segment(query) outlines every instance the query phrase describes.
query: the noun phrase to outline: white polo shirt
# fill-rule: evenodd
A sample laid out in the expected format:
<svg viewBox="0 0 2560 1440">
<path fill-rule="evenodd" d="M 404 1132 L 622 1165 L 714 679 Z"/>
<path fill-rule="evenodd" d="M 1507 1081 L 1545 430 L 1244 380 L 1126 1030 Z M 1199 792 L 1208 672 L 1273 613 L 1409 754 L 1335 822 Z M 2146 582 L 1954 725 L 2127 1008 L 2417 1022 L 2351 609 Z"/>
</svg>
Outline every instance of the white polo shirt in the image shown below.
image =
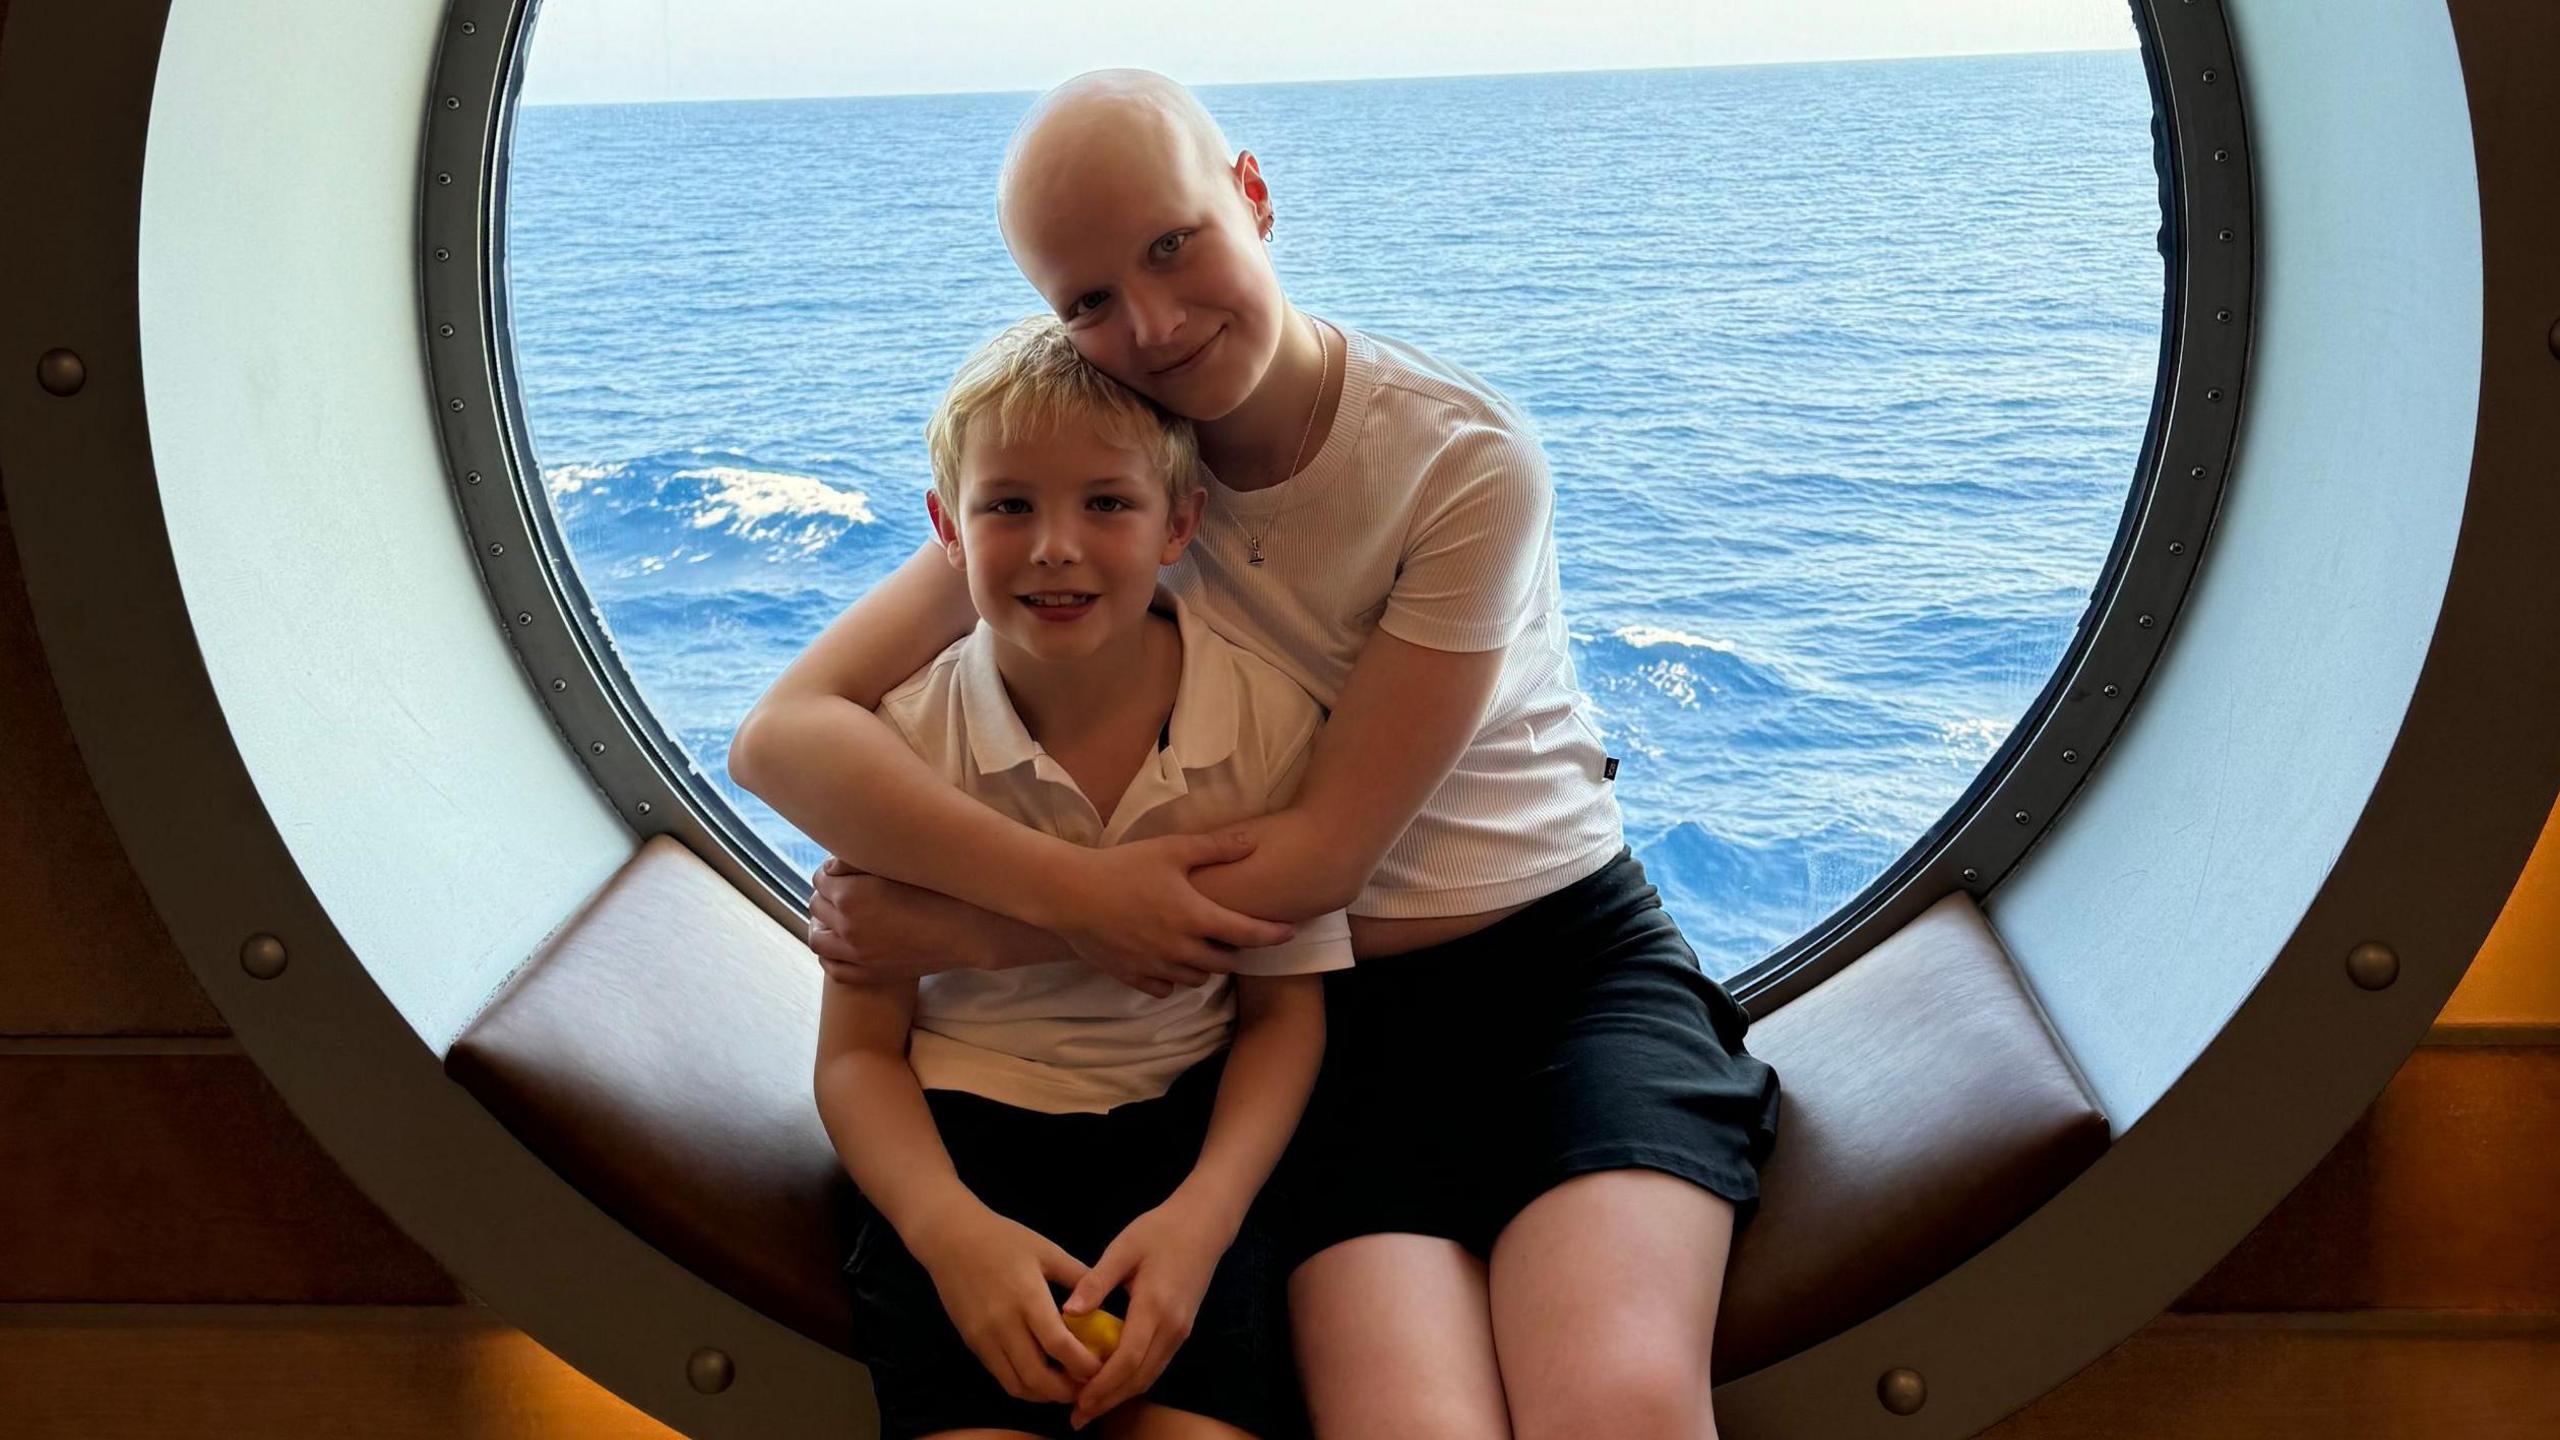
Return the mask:
<svg viewBox="0 0 2560 1440">
<path fill-rule="evenodd" d="M 1323 715 L 1317 704 L 1280 670 L 1224 640 L 1182 602 L 1160 589 L 1154 608 L 1171 613 L 1180 629 L 1182 672 L 1165 737 L 1140 767 L 1109 817 L 1101 817 L 1067 771 L 1027 733 L 997 670 L 994 631 L 984 622 L 883 698 L 876 712 L 943 778 L 1020 823 L 1087 846 L 1210 830 L 1283 807 L 1296 791 Z M 924 1089 L 963 1090 L 1018 1107 L 1052 1113 L 1097 1112 L 1162 1095 L 1181 1073 L 1229 1043 L 1235 1012 L 1232 981 L 1225 975 L 1159 999 L 1120 983 L 1082 961 L 988 971 L 956 969 L 920 980 L 908 1058 Z M 1290 944 L 1237 952 L 1237 973 L 1279 976 L 1347 968 L 1353 961 L 1347 917 L 1339 911 L 1299 924 Z"/>
</svg>

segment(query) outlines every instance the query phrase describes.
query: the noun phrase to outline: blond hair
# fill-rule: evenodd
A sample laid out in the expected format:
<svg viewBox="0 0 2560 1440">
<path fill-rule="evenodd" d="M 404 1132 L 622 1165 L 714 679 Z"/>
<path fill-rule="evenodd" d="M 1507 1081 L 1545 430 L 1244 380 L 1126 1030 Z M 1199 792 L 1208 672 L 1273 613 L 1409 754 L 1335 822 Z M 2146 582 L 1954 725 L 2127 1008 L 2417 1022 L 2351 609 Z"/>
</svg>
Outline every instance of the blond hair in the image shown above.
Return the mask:
<svg viewBox="0 0 2560 1440">
<path fill-rule="evenodd" d="M 1037 314 L 1013 323 L 963 362 L 925 428 L 935 490 L 947 512 L 957 508 L 964 440 L 980 415 L 990 419 L 993 443 L 1004 445 L 1053 436 L 1068 424 L 1080 422 L 1108 440 L 1146 454 L 1163 481 L 1169 503 L 1177 505 L 1200 484 L 1202 466 L 1192 422 L 1166 411 L 1091 365 L 1075 349 L 1060 320 Z"/>
</svg>

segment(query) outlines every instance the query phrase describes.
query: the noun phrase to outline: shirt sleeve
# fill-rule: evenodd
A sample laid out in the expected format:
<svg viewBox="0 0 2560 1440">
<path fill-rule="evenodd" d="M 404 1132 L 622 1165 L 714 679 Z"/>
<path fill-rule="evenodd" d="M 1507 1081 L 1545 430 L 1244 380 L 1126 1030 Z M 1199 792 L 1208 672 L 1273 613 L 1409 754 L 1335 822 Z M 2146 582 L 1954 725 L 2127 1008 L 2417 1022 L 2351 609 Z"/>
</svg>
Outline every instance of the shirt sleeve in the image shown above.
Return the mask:
<svg viewBox="0 0 2560 1440">
<path fill-rule="evenodd" d="M 1548 560 L 1554 486 L 1549 467 L 1533 430 L 1484 421 L 1463 427 L 1430 463 L 1423 478 L 1414 522 L 1379 627 L 1399 638 L 1429 648 L 1458 652 L 1503 648 L 1539 613 L 1541 585 Z"/>
</svg>

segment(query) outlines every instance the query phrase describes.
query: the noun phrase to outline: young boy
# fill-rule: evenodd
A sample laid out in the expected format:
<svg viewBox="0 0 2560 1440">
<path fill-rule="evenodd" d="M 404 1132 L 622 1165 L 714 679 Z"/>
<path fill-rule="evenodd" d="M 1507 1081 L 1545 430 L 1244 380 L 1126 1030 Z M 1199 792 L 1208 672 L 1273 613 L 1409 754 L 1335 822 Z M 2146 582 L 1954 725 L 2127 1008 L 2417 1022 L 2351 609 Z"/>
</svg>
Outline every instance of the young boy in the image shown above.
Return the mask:
<svg viewBox="0 0 2560 1440">
<path fill-rule="evenodd" d="M 1082 961 L 943 971 L 918 980 L 826 985 L 815 1086 L 821 1115 L 860 1193 L 846 1273 L 857 1306 L 856 1356 L 870 1366 L 887 1438 L 984 1428 L 1057 1437 L 1105 1415 L 1104 1434 L 1280 1437 L 1302 1426 L 1282 1299 L 1285 1283 L 1249 1210 L 1295 1127 L 1320 1065 L 1324 1039 L 1321 972 L 1351 965 L 1348 920 L 1338 911 L 1301 925 L 1286 944 L 1234 953 L 1234 973 L 1159 995 L 1121 984 Z M 1054 317 L 1018 322 L 965 363 L 927 428 L 935 485 L 927 506 L 949 563 L 963 573 L 981 623 L 885 698 L 877 713 L 944 779 L 1013 819 L 1090 847 L 1227 826 L 1286 804 L 1297 785 L 1322 715 L 1280 671 L 1222 640 L 1156 583 L 1196 533 L 1205 500 L 1192 430 L 1086 364 Z M 1085 1314 L 1125 1281 L 1125 1330 L 1102 1361 L 1077 1336 L 1103 1338 Z M 1064 1316 L 1050 1285 L 1075 1288 Z"/>
</svg>

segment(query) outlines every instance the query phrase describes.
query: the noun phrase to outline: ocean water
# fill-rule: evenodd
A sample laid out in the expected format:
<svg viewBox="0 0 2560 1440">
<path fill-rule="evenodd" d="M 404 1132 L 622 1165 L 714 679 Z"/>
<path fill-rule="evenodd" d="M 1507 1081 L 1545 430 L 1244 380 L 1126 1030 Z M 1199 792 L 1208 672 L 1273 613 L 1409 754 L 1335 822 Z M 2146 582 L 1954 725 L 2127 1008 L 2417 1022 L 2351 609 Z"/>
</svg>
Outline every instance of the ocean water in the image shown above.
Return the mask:
<svg viewBox="0 0 2560 1440">
<path fill-rule="evenodd" d="M 2145 76 L 2131 51 L 1929 60 L 1202 88 L 1233 142 L 1257 153 L 1275 196 L 1274 261 L 1293 300 L 1332 321 L 1410 340 L 1482 374 L 1533 416 L 1557 478 L 1560 562 L 1580 675 L 1614 754 L 1629 836 L 1711 974 L 1730 978 L 1854 897 L 1944 816 L 2044 687 L 2084 614 L 2133 480 L 2158 364 L 2163 275 Z M 523 398 L 548 497 L 623 663 L 697 768 L 805 875 L 823 853 L 725 775 L 727 739 L 749 704 L 821 628 L 925 538 L 923 422 L 963 355 L 1039 302 L 1004 253 L 992 219 L 995 166 L 1026 94 L 524 108 L 509 170 L 508 277 Z"/>
</svg>

